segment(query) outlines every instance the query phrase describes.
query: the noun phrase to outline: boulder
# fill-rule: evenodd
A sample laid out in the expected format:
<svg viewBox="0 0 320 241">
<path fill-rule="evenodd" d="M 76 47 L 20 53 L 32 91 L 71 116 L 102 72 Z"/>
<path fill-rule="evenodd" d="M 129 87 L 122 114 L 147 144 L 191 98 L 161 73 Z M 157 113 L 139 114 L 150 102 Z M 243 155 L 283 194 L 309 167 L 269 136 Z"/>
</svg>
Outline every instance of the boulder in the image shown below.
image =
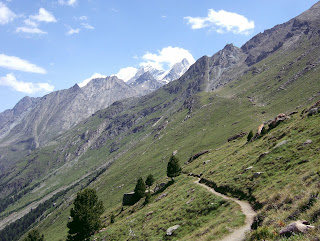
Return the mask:
<svg viewBox="0 0 320 241">
<path fill-rule="evenodd" d="M 254 178 L 256 178 L 263 174 L 263 172 L 255 172 L 253 175 Z"/>
<path fill-rule="evenodd" d="M 259 161 L 268 154 L 269 154 L 269 152 L 265 152 L 263 153 L 258 157 L 258 161 Z"/>
<path fill-rule="evenodd" d="M 155 193 L 162 189 L 166 186 L 166 183 L 160 183 L 159 185 L 158 183 L 154 189 L 154 193 Z"/>
<path fill-rule="evenodd" d="M 281 113 L 277 116 L 276 116 L 274 120 L 270 122 L 272 123 L 269 124 L 269 129 L 275 128 L 278 125 L 282 122 L 288 119 L 290 119 L 290 117 L 284 113 Z"/>
<path fill-rule="evenodd" d="M 187 163 L 191 163 L 192 161 L 196 159 L 202 155 L 203 155 L 209 152 L 208 150 L 203 150 L 205 151 L 202 151 L 196 154 L 189 158 L 189 161 L 188 159 Z"/>
<path fill-rule="evenodd" d="M 167 196 L 169 194 L 165 193 L 161 195 L 155 200 L 158 201 Z"/>
<path fill-rule="evenodd" d="M 314 107 L 316 108 L 311 108 L 308 113 L 308 116 L 311 116 L 318 113 L 318 109 L 319 111 L 318 107 Z"/>
<path fill-rule="evenodd" d="M 175 230 L 177 230 L 180 226 L 181 225 L 177 225 L 173 226 L 167 229 L 166 234 L 167 236 L 171 236 Z"/>
<path fill-rule="evenodd" d="M 209 163 L 210 162 L 212 161 L 210 160 L 205 161 L 203 163 L 204 165 Z"/>
<path fill-rule="evenodd" d="M 247 135 L 249 133 L 242 132 L 241 133 L 234 135 L 228 138 L 228 142 L 241 138 Z"/>
<path fill-rule="evenodd" d="M 280 235 L 283 235 L 288 237 L 294 234 L 305 233 L 309 230 L 314 228 L 314 226 L 311 226 L 309 222 L 305 220 L 300 220 L 293 222 L 288 225 L 282 229 L 280 231 Z"/>
<path fill-rule="evenodd" d="M 308 139 L 310 140 L 306 140 L 303 144 L 303 145 L 307 145 L 312 144 L 312 140 Z"/>
</svg>

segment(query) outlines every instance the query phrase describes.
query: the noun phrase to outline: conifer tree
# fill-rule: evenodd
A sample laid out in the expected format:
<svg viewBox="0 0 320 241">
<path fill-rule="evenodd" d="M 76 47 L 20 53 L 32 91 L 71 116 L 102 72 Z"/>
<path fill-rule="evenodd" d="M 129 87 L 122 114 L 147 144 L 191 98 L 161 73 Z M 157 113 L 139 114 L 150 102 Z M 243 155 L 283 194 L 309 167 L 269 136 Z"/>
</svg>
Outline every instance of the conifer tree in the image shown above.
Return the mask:
<svg viewBox="0 0 320 241">
<path fill-rule="evenodd" d="M 155 180 L 152 174 L 148 175 L 148 176 L 145 182 L 146 186 L 148 186 L 150 192 L 150 188 L 153 184 Z"/>
<path fill-rule="evenodd" d="M 167 167 L 167 176 L 171 178 L 172 180 L 173 181 L 174 181 L 174 177 L 176 177 L 180 175 L 182 170 L 180 166 L 178 158 L 177 158 L 173 155 L 172 155 L 169 160 Z"/>
<path fill-rule="evenodd" d="M 251 130 L 248 135 L 247 138 L 247 142 L 251 141 L 251 140 L 253 137 L 253 131 Z"/>
<path fill-rule="evenodd" d="M 103 202 L 99 200 L 95 190 L 87 188 L 78 193 L 76 198 L 74 201 L 74 206 L 70 212 L 70 216 L 72 217 L 72 221 L 67 224 L 67 226 L 69 229 L 68 234 L 67 241 L 81 241 L 90 240 L 90 236 L 94 234 L 94 232 L 100 229 L 102 225 L 101 221 L 100 216 L 104 211 Z"/>
<path fill-rule="evenodd" d="M 44 236 L 43 234 L 41 235 L 38 230 L 34 229 L 36 230 L 31 230 L 28 234 L 28 236 L 22 241 L 44 241 Z"/>
<path fill-rule="evenodd" d="M 114 213 L 112 213 L 110 219 L 110 223 L 114 223 L 115 221 L 115 217 Z"/>
<path fill-rule="evenodd" d="M 141 198 L 145 196 L 146 186 L 142 178 L 140 177 L 137 182 L 136 186 L 134 190 L 134 194 L 137 201 L 141 199 Z"/>
</svg>

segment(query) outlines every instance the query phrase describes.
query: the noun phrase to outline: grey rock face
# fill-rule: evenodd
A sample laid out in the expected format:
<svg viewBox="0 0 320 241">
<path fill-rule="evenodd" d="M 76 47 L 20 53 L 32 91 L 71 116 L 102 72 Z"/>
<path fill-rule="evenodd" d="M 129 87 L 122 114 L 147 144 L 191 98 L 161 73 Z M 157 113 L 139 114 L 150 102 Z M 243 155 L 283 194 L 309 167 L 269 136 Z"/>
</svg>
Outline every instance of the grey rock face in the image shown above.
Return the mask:
<svg viewBox="0 0 320 241">
<path fill-rule="evenodd" d="M 113 102 L 138 95 L 137 91 L 113 75 L 112 77 L 94 79 L 89 82 L 85 87 L 81 88 L 76 84 L 72 88 L 53 92 L 41 98 L 35 99 L 26 97 L 19 102 L 14 109 L 6 111 L 0 114 L 0 141 L 0 149 L 15 145 L 14 152 L 21 152 L 21 154 L 44 145 L 94 113 L 99 110 L 110 106 Z M 0 164 L 13 162 L 10 156 L 10 152 L 5 153 L 7 154 L 0 157 Z"/>
<path fill-rule="evenodd" d="M 40 98 L 34 98 L 26 96 L 22 99 L 15 105 L 13 109 L 7 110 L 1 113 L 0 114 L 0 137 L 6 134 L 10 129 L 14 127 L 18 120 L 22 118 L 27 112 L 28 110 L 36 105 Z"/>
<path fill-rule="evenodd" d="M 150 93 L 164 85 L 160 82 L 155 79 L 150 72 L 145 72 L 137 79 L 133 82 L 131 84 L 134 88 L 137 91 L 143 95 Z"/>
</svg>

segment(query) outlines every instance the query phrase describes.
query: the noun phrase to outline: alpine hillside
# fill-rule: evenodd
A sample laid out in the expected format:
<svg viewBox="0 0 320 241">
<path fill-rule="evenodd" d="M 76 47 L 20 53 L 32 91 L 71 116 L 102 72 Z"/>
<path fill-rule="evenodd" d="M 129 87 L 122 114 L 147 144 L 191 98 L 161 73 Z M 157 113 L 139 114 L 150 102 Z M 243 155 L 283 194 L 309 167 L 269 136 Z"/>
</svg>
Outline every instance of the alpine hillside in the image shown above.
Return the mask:
<svg viewBox="0 0 320 241">
<path fill-rule="evenodd" d="M 70 213 L 76 193 L 86 187 L 94 188 L 106 208 L 102 216 L 103 227 L 92 236 L 92 240 L 220 240 L 245 224 L 245 217 L 237 203 L 216 196 L 194 182 L 200 177 L 200 182 L 214 188 L 221 193 L 247 201 L 258 213 L 245 240 L 316 240 L 320 238 L 319 164 L 320 156 L 320 141 L 318 128 L 320 121 L 319 107 L 320 91 L 320 1 L 307 11 L 285 23 L 277 25 L 255 36 L 239 48 L 230 43 L 212 56 L 202 56 L 178 79 L 168 82 L 166 76 L 173 76 L 184 71 L 184 67 L 174 66 L 175 73 L 160 73 L 156 71 L 143 71 L 127 84 L 116 77 L 93 80 L 83 88 L 75 86 L 68 90 L 52 93 L 40 99 L 27 99 L 19 111 L 8 111 L 0 118 L 7 122 L 7 134 L 1 140 L 1 163 L 2 169 L 0 182 L 1 200 L 0 240 L 18 240 L 35 227 L 45 236 L 45 240 L 57 240 L 66 239 L 68 231 L 67 224 L 71 220 Z M 151 173 L 156 180 L 151 189 L 155 189 L 148 204 L 143 199 L 131 206 L 122 206 L 123 194 L 132 192 L 139 177 L 145 178 Z M 111 101 L 107 95 L 96 96 L 98 89 L 87 94 L 90 88 L 111 80 L 114 85 L 125 86 L 126 98 Z M 95 111 L 91 109 L 90 116 L 71 124 L 70 116 L 80 115 L 81 111 L 72 100 L 88 95 L 99 109 L 109 100 L 109 107 Z M 170 182 L 166 175 L 166 167 L 173 152 L 180 161 L 183 173 Z M 39 107 L 59 98 L 61 102 L 64 95 L 63 103 L 73 107 L 76 113 L 65 107 L 65 112 L 44 111 Z M 298 220 L 305 225 L 303 231 L 285 232 L 287 225 Z M 61 126 L 60 118 L 65 118 L 65 128 Z M 254 137 L 246 139 L 252 129 Z M 14 160 L 8 167 L 7 158 Z M 14 151 L 20 146 L 24 151 Z M 26 116 L 33 116 L 27 123 Z M 151 87 L 154 91 L 147 93 Z"/>
</svg>

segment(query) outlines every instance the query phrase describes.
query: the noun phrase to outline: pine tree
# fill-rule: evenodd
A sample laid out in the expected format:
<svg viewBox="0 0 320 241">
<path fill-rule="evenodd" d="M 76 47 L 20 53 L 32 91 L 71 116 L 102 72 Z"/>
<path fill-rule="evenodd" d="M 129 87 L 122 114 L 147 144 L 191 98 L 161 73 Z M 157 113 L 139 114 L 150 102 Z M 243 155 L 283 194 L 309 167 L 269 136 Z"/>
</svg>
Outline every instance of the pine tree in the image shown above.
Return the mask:
<svg viewBox="0 0 320 241">
<path fill-rule="evenodd" d="M 247 138 L 247 142 L 251 141 L 251 140 L 253 137 L 253 131 L 251 130 L 248 135 Z"/>
<path fill-rule="evenodd" d="M 110 223 L 114 223 L 115 221 L 115 217 L 114 213 L 112 213 L 110 219 Z"/>
<path fill-rule="evenodd" d="M 99 200 L 95 190 L 88 188 L 78 193 L 76 198 L 74 201 L 74 208 L 72 208 L 70 212 L 70 216 L 72 217 L 72 221 L 67 224 L 67 226 L 69 229 L 68 234 L 67 241 L 78 241 L 89 240 L 91 235 L 93 235 L 95 231 L 99 230 L 101 228 L 102 224 L 100 216 L 104 211 L 103 202 Z"/>
<path fill-rule="evenodd" d="M 31 230 L 28 234 L 28 236 L 22 241 L 44 241 L 44 235 L 41 235 L 38 230 Z"/>
<path fill-rule="evenodd" d="M 174 181 L 174 177 L 176 177 L 180 175 L 182 170 L 179 164 L 179 162 L 178 158 L 176 158 L 173 154 L 170 158 L 170 159 L 167 166 L 167 176 L 171 178 L 172 180 L 173 181 Z"/>
<path fill-rule="evenodd" d="M 134 194 L 137 201 L 141 199 L 141 198 L 145 196 L 146 186 L 142 178 L 140 177 L 137 182 L 136 186 L 134 190 Z"/>
<path fill-rule="evenodd" d="M 152 174 L 150 174 L 147 178 L 145 182 L 145 183 L 148 187 L 150 192 L 150 188 L 153 184 L 155 180 Z"/>
</svg>

